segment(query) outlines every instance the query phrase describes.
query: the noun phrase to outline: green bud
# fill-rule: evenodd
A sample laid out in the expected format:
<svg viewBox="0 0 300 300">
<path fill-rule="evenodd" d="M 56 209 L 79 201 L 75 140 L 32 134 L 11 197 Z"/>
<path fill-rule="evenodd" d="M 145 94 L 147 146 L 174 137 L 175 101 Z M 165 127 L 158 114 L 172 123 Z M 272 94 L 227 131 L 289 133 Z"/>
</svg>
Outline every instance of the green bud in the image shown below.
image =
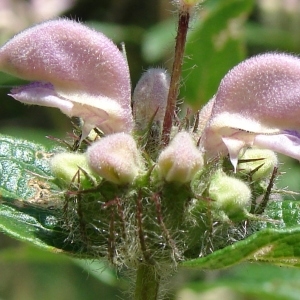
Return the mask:
<svg viewBox="0 0 300 300">
<path fill-rule="evenodd" d="M 277 165 L 278 161 L 276 154 L 272 151 L 267 149 L 258 149 L 252 148 L 246 150 L 244 154 L 239 158 L 239 162 L 238 167 L 240 171 L 247 174 L 251 174 L 252 180 L 257 180 L 265 178 L 269 176 Z"/>
<path fill-rule="evenodd" d="M 87 158 L 85 154 L 79 153 L 58 153 L 53 156 L 50 163 L 52 172 L 55 177 L 67 184 L 73 183 L 79 183 L 86 187 L 92 184 L 96 184 L 97 180 L 95 174 L 91 169 L 88 164 Z"/>
<path fill-rule="evenodd" d="M 224 212 L 231 220 L 236 219 L 240 217 L 245 215 L 245 210 L 250 201 L 251 197 L 251 191 L 249 187 L 242 181 L 236 178 L 230 177 L 226 175 L 223 171 L 219 170 L 212 178 L 208 191 L 209 197 L 212 201 L 212 206 L 216 211 L 217 213 Z"/>
</svg>

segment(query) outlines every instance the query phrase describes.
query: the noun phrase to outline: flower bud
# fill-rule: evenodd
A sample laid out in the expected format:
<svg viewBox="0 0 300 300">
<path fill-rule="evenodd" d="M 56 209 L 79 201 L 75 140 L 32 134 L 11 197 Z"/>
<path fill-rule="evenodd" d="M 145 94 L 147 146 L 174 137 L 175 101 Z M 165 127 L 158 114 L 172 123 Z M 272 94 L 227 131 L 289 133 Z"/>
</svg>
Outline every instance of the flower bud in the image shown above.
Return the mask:
<svg viewBox="0 0 300 300">
<path fill-rule="evenodd" d="M 148 69 L 142 76 L 138 82 L 133 94 L 133 113 L 136 125 L 138 131 L 144 131 L 149 126 L 150 122 L 157 123 L 161 127 L 164 119 L 170 82 L 170 78 L 167 72 L 163 69 Z"/>
<path fill-rule="evenodd" d="M 91 182 L 96 184 L 97 180 L 94 173 L 89 166 L 86 155 L 79 153 L 58 153 L 53 156 L 50 163 L 52 172 L 55 176 L 57 178 L 68 184 L 73 183 L 79 183 L 85 186 L 89 185 L 90 187 Z M 78 171 L 79 177 L 75 176 Z"/>
<path fill-rule="evenodd" d="M 94 143 L 87 149 L 87 156 L 90 167 L 93 170 L 103 178 L 116 184 L 123 184 L 132 183 L 134 180 L 143 169 L 143 163 L 135 141 L 131 135 L 124 133 L 117 133 L 105 137 Z"/>
<path fill-rule="evenodd" d="M 161 153 L 158 159 L 159 172 L 164 179 L 169 182 L 174 181 L 184 183 L 191 181 L 195 174 L 200 170 L 203 165 L 203 157 L 202 153 L 198 150 L 192 138 L 189 133 L 185 132 L 179 132 L 174 138 L 171 142 Z"/>
<path fill-rule="evenodd" d="M 209 196 L 212 200 L 212 207 L 214 207 L 217 212 L 223 212 L 231 219 L 243 213 L 246 207 L 249 203 L 251 198 L 251 191 L 249 187 L 242 181 L 236 178 L 231 177 L 227 176 L 224 172 L 219 170 L 214 175 L 212 179 L 208 190 Z"/>
<path fill-rule="evenodd" d="M 244 154 L 240 158 L 238 168 L 245 173 L 252 173 L 251 176 L 253 180 L 257 180 L 268 177 L 277 165 L 278 161 L 276 154 L 272 151 L 267 149 L 260 149 L 252 148 L 246 150 Z M 244 163 L 243 160 L 248 160 Z"/>
</svg>

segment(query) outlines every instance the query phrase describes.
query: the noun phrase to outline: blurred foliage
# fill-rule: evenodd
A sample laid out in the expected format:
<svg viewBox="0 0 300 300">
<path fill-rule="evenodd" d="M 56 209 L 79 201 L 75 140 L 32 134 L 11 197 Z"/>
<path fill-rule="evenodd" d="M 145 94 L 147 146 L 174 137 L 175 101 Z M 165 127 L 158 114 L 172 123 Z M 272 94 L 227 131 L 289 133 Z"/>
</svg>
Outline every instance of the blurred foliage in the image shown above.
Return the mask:
<svg viewBox="0 0 300 300">
<path fill-rule="evenodd" d="M 251 264 L 244 264 L 222 271 L 210 271 L 206 272 L 205 279 L 199 278 L 191 278 L 190 283 L 178 292 L 178 299 L 185 300 L 216 300 L 221 298 L 225 299 L 236 300 L 295 300 L 299 299 L 300 285 L 299 286 L 300 273 L 298 269 L 288 268 L 284 268 L 277 266 L 265 265 L 255 263 Z"/>
<path fill-rule="evenodd" d="M 246 53 L 241 32 L 242 26 L 252 8 L 253 4 L 253 0 L 229 0 L 216 3 L 216 1 L 207 2 L 206 9 L 200 21 L 195 24 L 189 36 L 186 51 L 187 58 L 184 65 L 183 75 L 184 81 L 183 87 L 181 91 L 186 104 L 188 104 L 196 110 L 200 109 L 215 93 L 218 87 L 220 81 L 227 72 L 246 57 Z"/>
<path fill-rule="evenodd" d="M 211 97 L 224 73 L 240 60 L 247 56 L 268 51 L 282 51 L 300 53 L 299 17 L 300 13 L 299 1 L 229 0 L 207 0 L 203 7 L 196 11 L 191 26 L 186 62 L 184 66 L 183 83 L 181 98 L 187 97 L 193 107 L 200 107 Z M 109 269 L 102 273 L 93 271 L 103 270 L 103 267 L 90 262 L 74 262 L 68 258 L 29 247 L 0 234 L 0 299 L 10 300 L 61 299 L 126 299 L 126 295 L 120 293 L 115 286 L 127 288 L 126 280 L 116 280 L 117 276 Z M 128 60 L 134 87 L 141 73 L 151 65 L 170 67 L 176 27 L 176 15 L 169 12 L 174 10 L 167 0 L 105 0 L 96 2 L 92 0 L 78 0 L 75 6 L 65 13 L 66 17 L 78 19 L 85 22 L 90 26 L 105 33 L 117 43 L 125 42 Z M 221 271 L 197 272 L 189 270 L 182 271 L 175 276 L 172 286 L 177 291 L 177 299 L 217 299 L 221 297 L 229 299 L 299 299 L 299 288 L 300 270 L 257 264 L 247 264 Z M 64 136 L 66 131 L 70 131 L 70 121 L 58 111 L 45 108 L 24 106 L 6 96 L 11 86 L 21 84 L 16 79 L 0 74 L 0 79 L 2 106 L 0 113 L 0 132 L 36 141 L 46 143 L 45 135 Z M 228 28 L 227 16 L 235 18 L 241 16 L 238 23 L 239 37 L 228 44 L 227 50 L 218 54 L 212 46 L 215 35 Z M 284 162 L 282 169 L 283 174 L 278 181 L 278 187 L 283 188 L 288 187 L 300 191 L 299 172 L 299 165 L 289 159 L 283 158 Z M 174 295 L 167 299 L 175 299 Z M 80 264 L 80 269 L 75 265 Z"/>
<path fill-rule="evenodd" d="M 48 300 L 55 299 L 59 300 L 72 299 L 76 300 L 89 299 L 117 299 L 114 297 L 119 297 L 124 299 L 121 291 L 122 281 L 118 281 L 118 288 L 116 288 L 117 276 L 106 267 L 89 261 L 83 261 L 79 264 L 64 256 L 60 255 L 54 255 L 46 251 L 42 251 L 37 248 L 30 247 L 23 243 L 12 243 L 0 252 L 0 266 L 1 270 L 0 281 L 0 299 L 11 300 L 26 300 L 43 299 Z M 1 243 L 5 243 L 7 238 L 1 236 Z"/>
</svg>

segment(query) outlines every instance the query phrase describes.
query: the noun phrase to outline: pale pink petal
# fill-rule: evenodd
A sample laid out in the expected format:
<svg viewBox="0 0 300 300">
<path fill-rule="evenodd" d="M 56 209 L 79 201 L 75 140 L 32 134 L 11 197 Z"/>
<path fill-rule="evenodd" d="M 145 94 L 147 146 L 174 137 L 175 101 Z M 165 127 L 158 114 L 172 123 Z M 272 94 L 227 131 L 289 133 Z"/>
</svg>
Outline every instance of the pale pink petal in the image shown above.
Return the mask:
<svg viewBox="0 0 300 300">
<path fill-rule="evenodd" d="M 71 117 L 71 113 L 73 106 L 74 106 L 72 102 L 59 96 L 55 91 L 53 85 L 46 83 L 35 82 L 30 84 L 12 89 L 10 95 L 15 99 L 23 103 L 30 104 L 35 104 L 38 102 L 44 106 L 51 107 L 59 107 L 63 113 Z"/>
<path fill-rule="evenodd" d="M 264 54 L 249 59 L 241 63 L 230 71 L 223 79 L 216 95 L 216 99 L 212 114 L 212 119 L 225 112 L 241 115 L 245 118 L 258 123 L 261 128 L 272 129 L 277 129 L 292 128 L 296 129 L 300 127 L 300 120 L 299 116 L 300 108 L 300 58 L 285 54 Z M 235 121 L 229 118 L 228 124 L 232 128 L 231 124 Z M 254 131 L 249 128 L 243 128 L 243 123 L 240 127 L 247 130 Z"/>
<path fill-rule="evenodd" d="M 254 145 L 260 148 L 264 148 L 272 150 L 299 160 L 300 160 L 300 138 L 297 136 L 291 134 L 283 133 L 282 134 L 272 135 L 256 135 L 255 139 L 254 140 Z"/>
<path fill-rule="evenodd" d="M 74 21 L 60 19 L 43 23 L 28 29 L 17 35 L 0 49 L 0 70 L 27 80 L 49 82 L 54 86 L 55 91 L 60 97 L 70 100 L 71 102 L 92 107 L 96 113 L 99 108 L 99 120 L 95 122 L 94 127 L 106 123 L 107 127 L 111 127 L 112 132 L 120 130 L 114 127 L 115 119 L 122 123 L 121 131 L 130 131 L 133 126 L 130 103 L 131 99 L 131 92 L 129 72 L 126 59 L 113 42 L 102 34 Z M 105 120 L 102 119 L 103 111 L 107 112 L 109 118 Z M 78 109 L 78 117 L 82 117 Z M 115 116 L 116 111 L 120 114 Z"/>
<path fill-rule="evenodd" d="M 206 125 L 201 141 L 201 146 L 206 152 L 208 156 L 225 155 L 229 153 L 235 167 L 238 153 L 243 147 L 255 145 L 271 149 L 300 159 L 296 149 L 298 142 L 286 134 L 281 134 L 286 130 L 300 130 L 300 59 L 291 55 L 270 53 L 251 58 L 241 63 L 230 71 L 223 79 L 217 92 L 209 120 Z M 293 144 L 293 149 L 287 150 Z"/>
<path fill-rule="evenodd" d="M 197 131 L 199 134 L 202 134 L 211 116 L 211 114 L 215 99 L 215 97 L 213 97 L 201 110 L 199 114 L 199 122 L 198 126 Z"/>
<path fill-rule="evenodd" d="M 120 117 L 124 111 L 122 109 L 118 104 L 107 99 L 102 99 L 102 103 L 106 110 L 104 110 L 100 107 L 96 107 L 71 101 L 57 94 L 52 85 L 48 83 L 34 82 L 30 84 L 12 89 L 10 96 L 23 103 L 30 104 L 37 104 L 41 106 L 54 107 L 58 108 L 65 114 L 70 117 L 79 116 L 85 121 L 83 129 L 83 137 L 86 137 L 95 126 L 95 124 L 105 132 L 120 132 L 124 131 L 124 125 L 123 121 Z M 106 111 L 109 110 L 110 114 Z"/>
</svg>

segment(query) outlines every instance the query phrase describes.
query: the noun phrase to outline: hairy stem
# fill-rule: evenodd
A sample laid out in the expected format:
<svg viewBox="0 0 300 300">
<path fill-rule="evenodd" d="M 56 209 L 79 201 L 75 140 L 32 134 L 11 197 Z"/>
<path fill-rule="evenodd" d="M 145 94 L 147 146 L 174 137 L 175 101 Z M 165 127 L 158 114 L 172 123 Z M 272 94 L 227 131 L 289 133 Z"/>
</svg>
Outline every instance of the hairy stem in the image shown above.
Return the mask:
<svg viewBox="0 0 300 300">
<path fill-rule="evenodd" d="M 160 277 L 155 266 L 154 265 L 146 264 L 141 264 L 138 268 L 136 275 L 136 277 L 135 300 L 157 300 L 158 296 Z"/>
<path fill-rule="evenodd" d="M 176 103 L 179 92 L 181 72 L 183 60 L 184 52 L 189 21 L 190 17 L 189 10 L 184 10 L 180 12 L 179 17 L 177 32 L 175 49 L 174 60 L 173 64 L 169 91 L 168 95 L 167 106 L 163 126 L 162 141 L 163 145 L 168 145 L 170 138 L 170 134 L 176 107 Z"/>
</svg>

